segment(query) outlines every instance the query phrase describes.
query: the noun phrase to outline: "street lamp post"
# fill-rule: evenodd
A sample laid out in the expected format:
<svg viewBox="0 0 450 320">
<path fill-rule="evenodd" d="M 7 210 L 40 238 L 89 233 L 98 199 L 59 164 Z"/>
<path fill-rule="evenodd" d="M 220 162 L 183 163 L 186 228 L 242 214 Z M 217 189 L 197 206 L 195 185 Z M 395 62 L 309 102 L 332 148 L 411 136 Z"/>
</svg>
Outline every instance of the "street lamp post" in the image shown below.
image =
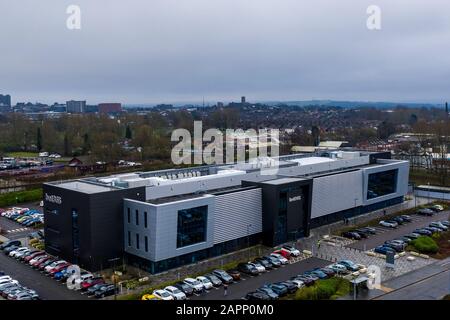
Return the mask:
<svg viewBox="0 0 450 320">
<path fill-rule="evenodd" d="M 248 256 L 248 260 L 250 260 L 250 229 L 252 226 L 253 225 L 249 224 L 247 226 L 247 244 Z"/>
<path fill-rule="evenodd" d="M 114 300 L 117 300 L 117 283 L 115 271 L 116 261 L 120 260 L 120 258 L 111 258 L 113 259 L 109 259 L 108 262 L 113 263 L 113 269 L 114 293 Z"/>
</svg>

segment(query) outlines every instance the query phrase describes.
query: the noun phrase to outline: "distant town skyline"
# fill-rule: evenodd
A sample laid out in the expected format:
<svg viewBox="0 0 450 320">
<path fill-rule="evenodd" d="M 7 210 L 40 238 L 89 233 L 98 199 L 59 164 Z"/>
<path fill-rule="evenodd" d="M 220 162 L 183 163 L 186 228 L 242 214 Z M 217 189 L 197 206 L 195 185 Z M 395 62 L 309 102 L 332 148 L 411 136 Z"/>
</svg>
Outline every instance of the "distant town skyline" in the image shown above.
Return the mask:
<svg viewBox="0 0 450 320">
<path fill-rule="evenodd" d="M 68 30 L 66 26 L 66 9 L 73 1 L 40 1 L 23 0 L 0 3 L 2 39 L 0 43 L 0 93 L 11 95 L 13 103 L 35 101 L 50 104 L 72 100 L 86 100 L 90 105 L 105 102 L 120 102 L 124 104 L 195 103 L 238 102 L 244 94 L 250 102 L 267 101 L 320 100 L 440 103 L 450 99 L 450 59 L 446 53 L 450 51 L 450 22 L 448 18 L 450 2 L 446 0 L 406 0 L 388 1 L 320 0 L 312 2 L 292 0 L 215 0 L 185 0 L 121 1 L 117 0 L 75 1 L 81 9 L 81 30 Z M 373 31 L 366 29 L 367 9 L 373 3 L 381 8 L 382 30 Z"/>
</svg>

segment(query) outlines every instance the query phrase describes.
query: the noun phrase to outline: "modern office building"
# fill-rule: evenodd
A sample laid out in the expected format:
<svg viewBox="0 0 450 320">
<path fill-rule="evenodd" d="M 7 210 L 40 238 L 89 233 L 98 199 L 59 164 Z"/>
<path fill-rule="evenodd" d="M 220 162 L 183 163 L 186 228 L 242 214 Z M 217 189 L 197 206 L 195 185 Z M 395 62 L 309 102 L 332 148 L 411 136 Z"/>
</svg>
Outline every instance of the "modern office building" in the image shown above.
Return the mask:
<svg viewBox="0 0 450 320">
<path fill-rule="evenodd" d="M 86 108 L 86 101 L 76 101 L 72 100 L 66 102 L 66 107 L 67 113 L 84 113 Z"/>
<path fill-rule="evenodd" d="M 110 113 L 117 113 L 122 112 L 122 107 L 121 103 L 101 103 L 99 104 L 98 105 L 98 112 L 107 114 Z"/>
<path fill-rule="evenodd" d="M 327 150 L 312 154 L 297 154 L 279 157 L 277 167 L 264 159 L 251 163 L 131 173 L 98 178 L 88 178 L 72 181 L 48 183 L 44 185 L 44 194 L 46 250 L 50 253 L 71 261 L 91 270 L 109 267 L 108 261 L 115 258 L 123 258 L 132 264 L 152 273 L 156 273 L 211 257 L 220 255 L 259 243 L 274 246 L 303 237 L 309 237 L 310 229 L 402 202 L 408 190 L 409 161 L 392 160 L 389 153 L 379 153 L 332 151 Z"/>
</svg>

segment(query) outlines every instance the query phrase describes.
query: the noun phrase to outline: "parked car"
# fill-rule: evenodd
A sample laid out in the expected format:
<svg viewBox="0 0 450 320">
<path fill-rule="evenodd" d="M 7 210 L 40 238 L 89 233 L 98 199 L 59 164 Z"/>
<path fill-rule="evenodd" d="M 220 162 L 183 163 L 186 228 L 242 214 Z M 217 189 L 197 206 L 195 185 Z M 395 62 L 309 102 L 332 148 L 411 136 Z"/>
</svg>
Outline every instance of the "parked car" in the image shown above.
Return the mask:
<svg viewBox="0 0 450 320">
<path fill-rule="evenodd" d="M 286 259 L 288 260 L 292 258 L 291 254 L 287 251 L 283 250 L 276 250 L 272 253 L 278 254 L 282 256 Z"/>
<path fill-rule="evenodd" d="M 203 292 L 204 288 L 203 284 L 197 280 L 192 278 L 186 278 L 185 280 L 184 278 L 184 283 L 188 285 L 193 289 L 195 293 L 199 293 Z"/>
<path fill-rule="evenodd" d="M 337 263 L 344 266 L 348 269 L 347 270 L 354 272 L 359 270 L 358 266 L 353 262 L 349 260 L 342 260 Z"/>
<path fill-rule="evenodd" d="M 267 260 L 268 261 L 272 264 L 273 268 L 277 268 L 281 266 L 282 263 L 281 262 L 279 259 L 271 255 L 267 255 L 269 256 L 263 256 L 262 258 Z M 283 259 L 287 261 L 287 260 L 283 258 Z"/>
<path fill-rule="evenodd" d="M 274 267 L 272 263 L 268 260 L 261 257 L 257 258 L 256 258 L 254 262 L 255 263 L 262 265 L 265 269 L 273 269 Z"/>
<path fill-rule="evenodd" d="M 168 286 L 163 289 L 168 292 L 174 299 L 175 300 L 186 300 L 186 294 L 181 291 L 181 290 L 176 287 L 172 286 Z"/>
<path fill-rule="evenodd" d="M 433 233 L 439 233 L 443 231 L 444 230 L 442 230 L 439 228 L 429 226 L 427 227 L 422 228 L 430 231 Z"/>
<path fill-rule="evenodd" d="M 366 238 L 370 235 L 373 234 L 367 230 L 363 228 L 359 228 L 352 231 L 355 232 L 359 234 L 362 238 Z"/>
<path fill-rule="evenodd" d="M 241 280 L 241 272 L 240 274 L 239 270 L 235 269 L 229 269 L 231 270 L 227 270 L 227 273 L 232 277 L 234 281 L 238 281 Z"/>
<path fill-rule="evenodd" d="M 207 278 L 203 276 L 199 276 L 195 279 L 198 281 L 203 285 L 204 289 L 209 290 L 213 288 L 213 285 L 211 281 Z"/>
<path fill-rule="evenodd" d="M 374 250 L 374 252 L 385 255 L 389 252 L 395 253 L 395 250 L 392 248 L 387 246 L 381 245 L 383 246 L 377 246 Z"/>
<path fill-rule="evenodd" d="M 175 284 L 175 287 L 179 289 L 181 291 L 187 296 L 191 296 L 192 295 L 194 291 L 192 287 L 183 282 L 179 282 Z"/>
<path fill-rule="evenodd" d="M 375 228 L 369 227 L 368 226 L 366 227 L 360 228 L 360 229 L 365 231 L 370 234 L 372 234 L 372 235 L 377 233 L 377 230 Z"/>
<path fill-rule="evenodd" d="M 400 215 L 401 218 L 406 222 L 411 222 L 412 220 L 411 216 L 407 215 Z"/>
<path fill-rule="evenodd" d="M 160 289 L 161 290 L 154 290 L 152 294 L 156 297 L 161 300 L 174 300 L 174 298 L 168 291 Z"/>
<path fill-rule="evenodd" d="M 287 280 L 289 281 L 285 281 L 276 283 L 277 284 L 282 285 L 286 287 L 289 294 L 295 293 L 298 289 L 298 288 L 297 284 L 293 283 L 294 282 Z"/>
<path fill-rule="evenodd" d="M 258 275 L 259 273 L 259 272 L 256 267 L 250 264 L 246 263 L 241 263 L 239 264 L 238 264 L 237 268 L 240 272 L 251 275 Z"/>
<path fill-rule="evenodd" d="M 431 236 L 432 234 L 433 233 L 429 230 L 422 228 L 421 228 L 414 230 L 414 233 L 416 233 L 422 236 Z"/>
<path fill-rule="evenodd" d="M 279 298 L 279 295 L 270 288 L 266 286 L 264 286 L 262 287 L 257 289 L 256 291 L 264 294 L 268 296 L 270 300 L 275 300 Z"/>
<path fill-rule="evenodd" d="M 247 293 L 244 299 L 247 300 L 260 300 L 258 301 L 265 300 L 270 300 L 271 298 L 266 294 L 262 292 L 255 291 L 253 292 Z"/>
<path fill-rule="evenodd" d="M 288 291 L 287 287 L 286 286 L 279 283 L 275 283 L 273 284 L 269 284 L 265 286 L 271 289 L 277 294 L 281 297 L 287 295 Z"/>
<path fill-rule="evenodd" d="M 361 240 L 361 235 L 355 232 L 349 231 L 345 232 L 343 232 L 342 235 L 343 237 L 355 240 Z"/>
<path fill-rule="evenodd" d="M 280 261 L 280 263 L 284 265 L 288 263 L 290 261 L 287 259 L 282 255 L 278 253 L 271 253 L 270 256 L 272 256 L 276 258 Z"/>
<path fill-rule="evenodd" d="M 296 278 L 290 280 L 289 281 L 297 286 L 297 288 L 300 288 L 298 289 L 305 287 L 306 284 L 301 280 Z"/>
<path fill-rule="evenodd" d="M 215 287 L 220 287 L 222 285 L 222 281 L 216 276 L 212 274 L 206 274 L 205 277 L 209 279 L 209 280 L 213 285 Z"/>
<path fill-rule="evenodd" d="M 33 251 L 35 252 L 31 254 L 25 257 L 24 256 L 24 260 L 25 262 L 29 262 L 33 259 L 39 256 L 42 256 L 46 254 L 45 251 L 36 250 L 38 251 Z"/>
<path fill-rule="evenodd" d="M 54 268 L 58 266 L 59 265 L 66 263 L 66 261 L 64 260 L 58 260 L 48 265 L 44 268 L 44 272 L 48 273 L 49 272 Z"/>
<path fill-rule="evenodd" d="M 440 222 L 438 220 L 437 222 L 433 222 L 428 226 L 438 228 L 444 231 L 447 231 L 449 228 Z"/>
<path fill-rule="evenodd" d="M 399 216 L 396 216 L 391 219 L 391 220 L 396 222 L 400 225 L 405 224 L 403 223 L 407 223 L 406 222 L 403 218 Z"/>
<path fill-rule="evenodd" d="M 433 205 L 430 207 L 428 208 L 436 212 L 439 212 L 444 210 L 444 207 L 442 205 L 436 204 L 434 205 Z"/>
<path fill-rule="evenodd" d="M 308 271 L 303 274 L 308 275 L 313 275 L 319 278 L 320 279 L 325 279 L 329 278 L 327 274 L 319 270 L 311 270 L 313 271 Z"/>
<path fill-rule="evenodd" d="M 81 286 L 81 291 L 86 291 L 91 287 L 97 284 L 103 284 L 104 282 L 103 278 L 101 277 L 95 277 L 93 278 L 92 278 L 82 282 L 80 286 Z"/>
<path fill-rule="evenodd" d="M 400 243 L 399 241 L 393 240 L 385 241 L 385 242 L 383 246 L 385 246 L 389 247 L 393 249 L 397 252 L 401 252 L 404 251 L 405 245 L 405 243 L 404 242 Z"/>
<path fill-rule="evenodd" d="M 11 240 L 9 241 L 8 241 L 0 245 L 0 250 L 4 250 L 9 247 L 16 246 L 14 247 L 19 247 L 23 244 L 21 244 L 21 241 L 17 240 Z"/>
<path fill-rule="evenodd" d="M 108 284 L 104 283 L 99 283 L 89 287 L 86 291 L 82 292 L 84 293 L 88 296 L 94 296 L 96 291 L 97 291 L 101 288 L 105 286 L 108 286 Z"/>
<path fill-rule="evenodd" d="M 416 233 L 415 233 L 411 233 L 404 236 L 404 237 L 408 238 L 412 240 L 418 239 L 417 238 L 421 235 Z"/>
<path fill-rule="evenodd" d="M 343 274 L 348 273 L 348 272 L 347 268 L 343 265 L 336 263 L 330 265 L 327 267 L 331 269 L 337 274 Z"/>
<path fill-rule="evenodd" d="M 248 264 L 255 267 L 259 273 L 262 273 L 266 271 L 266 269 L 262 264 L 255 262 L 249 262 Z"/>
<path fill-rule="evenodd" d="M 407 244 L 411 242 L 412 240 L 412 239 L 405 236 L 402 237 L 394 240 L 398 240 L 402 241 Z"/>
<path fill-rule="evenodd" d="M 445 220 L 439 222 L 445 226 L 450 227 L 450 222 Z"/>
<path fill-rule="evenodd" d="M 288 253 L 292 256 L 296 256 L 294 257 L 300 256 L 300 254 L 301 254 L 299 250 L 292 246 L 287 245 L 283 245 L 281 249 L 281 251 L 284 251 Z"/>
<path fill-rule="evenodd" d="M 396 228 L 398 227 L 398 223 L 394 221 L 388 221 L 390 220 L 386 221 L 383 220 L 379 222 L 379 225 L 382 226 L 390 228 Z"/>
<path fill-rule="evenodd" d="M 212 272 L 212 273 L 219 278 L 222 282 L 226 284 L 230 284 L 233 283 L 233 277 L 229 274 L 223 270 L 217 269 Z"/>
<path fill-rule="evenodd" d="M 290 278 L 294 281 L 296 280 L 301 281 L 305 284 L 304 285 L 308 287 L 314 285 L 315 281 L 310 277 L 302 275 L 298 275 Z"/>
<path fill-rule="evenodd" d="M 424 209 L 419 209 L 417 212 L 417 214 L 422 215 L 428 216 L 432 216 L 434 215 L 434 211 L 430 209 L 426 208 L 422 208 Z"/>
<path fill-rule="evenodd" d="M 326 275 L 327 273 L 327 276 L 331 277 L 335 276 L 336 272 L 331 268 L 327 267 L 322 267 L 324 268 L 317 269 L 325 273 Z"/>
</svg>

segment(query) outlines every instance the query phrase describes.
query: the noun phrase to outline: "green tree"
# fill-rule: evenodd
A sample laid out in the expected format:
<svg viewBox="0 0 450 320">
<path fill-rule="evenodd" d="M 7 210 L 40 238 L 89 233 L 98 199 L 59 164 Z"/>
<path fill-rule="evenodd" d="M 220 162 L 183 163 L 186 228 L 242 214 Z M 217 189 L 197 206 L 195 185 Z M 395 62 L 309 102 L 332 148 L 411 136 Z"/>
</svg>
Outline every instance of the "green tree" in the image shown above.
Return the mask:
<svg viewBox="0 0 450 320">
<path fill-rule="evenodd" d="M 125 138 L 129 140 L 132 139 L 132 133 L 131 129 L 129 125 L 127 125 L 126 128 Z"/>
<path fill-rule="evenodd" d="M 42 150 L 42 138 L 41 129 L 39 126 L 37 129 L 37 132 L 36 145 L 39 152 Z"/>
</svg>

